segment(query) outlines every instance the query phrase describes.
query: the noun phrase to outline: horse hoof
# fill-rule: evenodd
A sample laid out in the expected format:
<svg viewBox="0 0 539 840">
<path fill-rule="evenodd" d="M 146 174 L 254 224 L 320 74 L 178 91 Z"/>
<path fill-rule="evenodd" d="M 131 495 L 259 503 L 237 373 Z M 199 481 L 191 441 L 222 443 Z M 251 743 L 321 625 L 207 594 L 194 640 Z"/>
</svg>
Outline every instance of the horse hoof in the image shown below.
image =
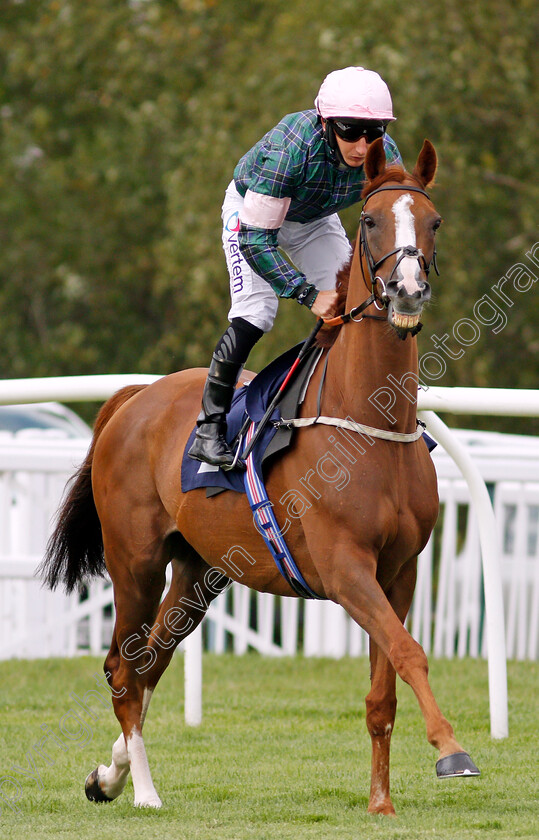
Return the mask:
<svg viewBox="0 0 539 840">
<path fill-rule="evenodd" d="M 369 814 L 375 815 L 379 815 L 392 817 L 396 817 L 395 810 L 391 802 L 386 802 L 384 803 L 374 803 L 370 804 L 367 810 Z"/>
<path fill-rule="evenodd" d="M 468 753 L 464 752 L 459 752 L 447 756 L 438 760 L 436 764 L 436 772 L 438 778 L 469 777 L 480 775 L 480 771 L 471 759 Z"/>
<path fill-rule="evenodd" d="M 144 800 L 134 800 L 134 807 L 145 808 L 150 808 L 159 809 L 163 806 L 160 798 L 157 794 L 150 796 Z"/>
<path fill-rule="evenodd" d="M 109 802 L 114 801 L 104 794 L 99 785 L 98 778 L 98 768 L 97 768 L 89 774 L 85 782 L 85 793 L 88 800 L 98 803 Z"/>
</svg>

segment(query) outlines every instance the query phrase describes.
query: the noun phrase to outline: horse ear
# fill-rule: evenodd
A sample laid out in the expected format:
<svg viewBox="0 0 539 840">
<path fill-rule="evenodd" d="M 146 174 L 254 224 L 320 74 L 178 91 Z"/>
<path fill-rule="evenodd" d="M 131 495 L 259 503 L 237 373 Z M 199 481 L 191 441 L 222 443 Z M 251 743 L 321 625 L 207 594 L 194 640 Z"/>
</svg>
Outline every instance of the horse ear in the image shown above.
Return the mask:
<svg viewBox="0 0 539 840">
<path fill-rule="evenodd" d="M 432 143 L 427 139 L 425 139 L 412 174 L 422 183 L 425 189 L 433 184 L 437 168 L 437 157 L 435 149 Z"/>
<path fill-rule="evenodd" d="M 386 157 L 383 142 L 383 138 L 379 138 L 369 145 L 364 164 L 364 171 L 368 181 L 372 181 L 385 170 L 386 164 Z"/>
</svg>

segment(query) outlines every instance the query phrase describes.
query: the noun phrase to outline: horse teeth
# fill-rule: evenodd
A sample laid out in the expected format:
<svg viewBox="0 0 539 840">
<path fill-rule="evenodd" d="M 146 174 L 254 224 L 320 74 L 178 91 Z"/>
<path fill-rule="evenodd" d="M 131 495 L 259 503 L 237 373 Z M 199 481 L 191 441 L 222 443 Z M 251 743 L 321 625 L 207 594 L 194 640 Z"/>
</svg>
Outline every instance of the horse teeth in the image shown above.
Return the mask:
<svg viewBox="0 0 539 840">
<path fill-rule="evenodd" d="M 393 320 L 396 326 L 404 328 L 411 328 L 417 325 L 419 319 L 419 315 L 408 315 L 400 313 L 394 312 L 393 315 Z"/>
</svg>

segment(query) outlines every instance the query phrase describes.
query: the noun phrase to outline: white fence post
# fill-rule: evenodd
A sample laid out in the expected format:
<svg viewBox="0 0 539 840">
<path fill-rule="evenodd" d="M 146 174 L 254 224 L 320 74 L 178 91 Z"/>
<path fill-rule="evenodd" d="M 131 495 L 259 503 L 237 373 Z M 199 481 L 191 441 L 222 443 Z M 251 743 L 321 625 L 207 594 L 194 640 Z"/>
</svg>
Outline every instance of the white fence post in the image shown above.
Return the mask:
<svg viewBox="0 0 539 840">
<path fill-rule="evenodd" d="M 200 624 L 185 640 L 184 671 L 185 709 L 184 713 L 186 724 L 190 726 L 200 726 L 202 719 L 202 628 Z"/>
<path fill-rule="evenodd" d="M 489 687 L 491 734 L 493 738 L 504 738 L 508 736 L 508 716 L 506 656 L 504 610 L 500 563 L 500 548 L 498 542 L 496 522 L 492 505 L 485 483 L 477 467 L 467 451 L 438 416 L 433 411 L 422 411 L 421 416 L 428 428 L 455 461 L 467 482 L 472 499 L 476 507 L 481 542 L 484 583 L 488 653 Z"/>
</svg>

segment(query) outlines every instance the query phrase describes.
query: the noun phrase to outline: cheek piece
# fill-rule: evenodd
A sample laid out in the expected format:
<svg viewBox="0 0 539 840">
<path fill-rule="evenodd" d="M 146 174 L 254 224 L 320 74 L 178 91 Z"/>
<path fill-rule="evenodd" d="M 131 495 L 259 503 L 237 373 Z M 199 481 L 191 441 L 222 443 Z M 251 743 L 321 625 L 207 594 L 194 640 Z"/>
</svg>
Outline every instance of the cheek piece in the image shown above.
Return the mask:
<svg viewBox="0 0 539 840">
<path fill-rule="evenodd" d="M 333 126 L 327 119 L 324 130 L 324 137 L 326 144 L 329 148 L 331 155 L 338 160 L 340 168 L 355 169 L 352 167 L 346 163 L 339 148 L 336 135 Z"/>
</svg>

